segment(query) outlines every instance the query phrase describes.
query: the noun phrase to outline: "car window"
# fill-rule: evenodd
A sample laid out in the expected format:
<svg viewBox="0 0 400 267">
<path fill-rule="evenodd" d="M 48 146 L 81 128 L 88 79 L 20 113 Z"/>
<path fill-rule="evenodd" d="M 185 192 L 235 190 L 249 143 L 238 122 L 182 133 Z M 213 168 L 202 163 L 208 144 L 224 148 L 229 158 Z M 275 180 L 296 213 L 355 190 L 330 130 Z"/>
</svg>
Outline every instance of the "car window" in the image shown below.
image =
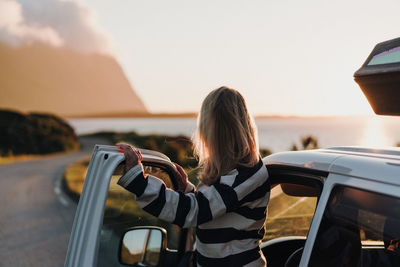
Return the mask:
<svg viewBox="0 0 400 267">
<path fill-rule="evenodd" d="M 368 65 L 376 65 L 385 64 L 396 63 L 400 62 L 400 48 L 398 45 L 397 47 L 391 48 L 391 49 L 380 53 L 374 56 L 373 57 L 368 63 Z"/>
<path fill-rule="evenodd" d="M 307 236 L 316 207 L 317 201 L 317 197 L 315 196 L 310 197 L 306 196 L 295 196 L 287 194 L 282 189 L 282 187 L 289 184 L 279 184 L 271 189 L 270 201 L 267 210 L 268 214 L 266 224 L 266 233 L 264 237 L 264 241 L 280 237 L 291 236 Z"/>
<path fill-rule="evenodd" d="M 332 191 L 319 228 L 311 256 L 309 266 L 400 266 L 400 199 L 395 197 L 344 186 L 337 186 Z M 326 261 L 329 257 L 330 261 Z"/>
<path fill-rule="evenodd" d="M 119 249 L 121 239 L 125 230 L 133 226 L 158 226 L 164 228 L 167 232 L 167 246 L 169 249 L 176 250 L 178 249 L 180 234 L 180 228 L 174 225 L 161 220 L 143 211 L 135 201 L 135 196 L 117 184 L 117 182 L 121 176 L 123 165 L 119 165 L 114 172 L 109 185 L 109 189 L 107 197 L 101 231 L 99 250 L 97 261 L 98 266 L 121 266 L 118 262 Z M 153 175 L 161 179 L 165 183 L 168 188 L 175 188 L 170 176 L 163 168 L 156 166 L 145 166 L 145 173 Z"/>
</svg>

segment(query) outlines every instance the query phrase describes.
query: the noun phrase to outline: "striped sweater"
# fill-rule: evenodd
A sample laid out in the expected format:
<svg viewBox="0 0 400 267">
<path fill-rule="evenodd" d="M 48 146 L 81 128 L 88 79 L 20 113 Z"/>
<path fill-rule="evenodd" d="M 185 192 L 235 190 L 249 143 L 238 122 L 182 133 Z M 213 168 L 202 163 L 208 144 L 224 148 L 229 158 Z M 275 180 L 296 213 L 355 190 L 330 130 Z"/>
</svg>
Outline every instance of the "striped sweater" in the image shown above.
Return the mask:
<svg viewBox="0 0 400 267">
<path fill-rule="evenodd" d="M 220 177 L 218 182 L 211 186 L 200 184 L 196 192 L 184 193 L 168 189 L 161 180 L 149 175 L 145 178 L 141 164 L 137 165 L 128 171 L 117 183 L 136 195 L 136 201 L 145 211 L 159 218 L 184 228 L 196 226 L 196 253 L 198 266 L 265 266 L 266 263 L 259 246 L 264 234 L 264 224 L 266 217 L 266 208 L 269 201 L 270 188 L 267 169 L 261 160 L 254 166 L 249 168 L 241 166 Z"/>
</svg>

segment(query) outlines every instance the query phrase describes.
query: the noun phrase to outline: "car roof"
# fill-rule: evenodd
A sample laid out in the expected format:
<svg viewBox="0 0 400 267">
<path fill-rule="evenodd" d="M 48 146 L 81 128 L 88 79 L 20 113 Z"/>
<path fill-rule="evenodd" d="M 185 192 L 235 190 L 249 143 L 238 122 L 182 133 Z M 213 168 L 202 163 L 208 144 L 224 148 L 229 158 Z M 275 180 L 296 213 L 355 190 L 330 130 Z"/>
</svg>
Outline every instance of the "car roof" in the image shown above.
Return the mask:
<svg viewBox="0 0 400 267">
<path fill-rule="evenodd" d="M 348 176 L 358 177 L 358 178 L 377 181 L 390 184 L 400 185 L 400 148 L 390 147 L 381 149 L 352 146 L 346 147 L 335 147 L 323 149 L 284 152 L 276 153 L 262 159 L 266 165 L 280 165 L 303 168 Z"/>
</svg>

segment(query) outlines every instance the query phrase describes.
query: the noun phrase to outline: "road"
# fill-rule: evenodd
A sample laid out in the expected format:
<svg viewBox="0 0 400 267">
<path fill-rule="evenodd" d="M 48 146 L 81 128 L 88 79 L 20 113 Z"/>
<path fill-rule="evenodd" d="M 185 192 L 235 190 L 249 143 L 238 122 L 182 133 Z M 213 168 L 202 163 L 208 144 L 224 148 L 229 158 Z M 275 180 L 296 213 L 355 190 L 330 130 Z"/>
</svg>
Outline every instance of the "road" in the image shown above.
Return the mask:
<svg viewBox="0 0 400 267">
<path fill-rule="evenodd" d="M 76 206 L 60 189 L 61 178 L 65 167 L 74 162 L 90 155 L 95 143 L 107 144 L 104 140 L 82 139 L 83 149 L 78 152 L 46 156 L 40 159 L 0 166 L 0 266 L 39 266 L 46 267 L 63 266 L 75 212 Z"/>
</svg>

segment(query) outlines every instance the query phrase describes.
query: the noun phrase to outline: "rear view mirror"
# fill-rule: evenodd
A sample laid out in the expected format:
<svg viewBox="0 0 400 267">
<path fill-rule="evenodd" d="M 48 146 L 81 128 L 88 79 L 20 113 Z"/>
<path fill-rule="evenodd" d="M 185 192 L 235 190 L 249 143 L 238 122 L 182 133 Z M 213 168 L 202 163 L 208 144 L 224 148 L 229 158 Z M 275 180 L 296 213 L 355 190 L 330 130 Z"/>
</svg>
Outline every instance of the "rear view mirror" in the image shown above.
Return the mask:
<svg viewBox="0 0 400 267">
<path fill-rule="evenodd" d="M 361 68 L 355 72 L 354 77 L 355 81 L 359 85 L 369 102 L 375 113 L 379 115 L 400 115 L 400 38 L 395 39 L 377 44 Z"/>
<path fill-rule="evenodd" d="M 166 249 L 166 231 L 162 228 L 148 226 L 150 227 L 135 227 L 129 230 L 123 235 L 120 246 L 120 251 L 119 255 L 120 263 L 127 265 L 134 266 L 158 266 L 161 260 L 163 253 Z"/>
</svg>

